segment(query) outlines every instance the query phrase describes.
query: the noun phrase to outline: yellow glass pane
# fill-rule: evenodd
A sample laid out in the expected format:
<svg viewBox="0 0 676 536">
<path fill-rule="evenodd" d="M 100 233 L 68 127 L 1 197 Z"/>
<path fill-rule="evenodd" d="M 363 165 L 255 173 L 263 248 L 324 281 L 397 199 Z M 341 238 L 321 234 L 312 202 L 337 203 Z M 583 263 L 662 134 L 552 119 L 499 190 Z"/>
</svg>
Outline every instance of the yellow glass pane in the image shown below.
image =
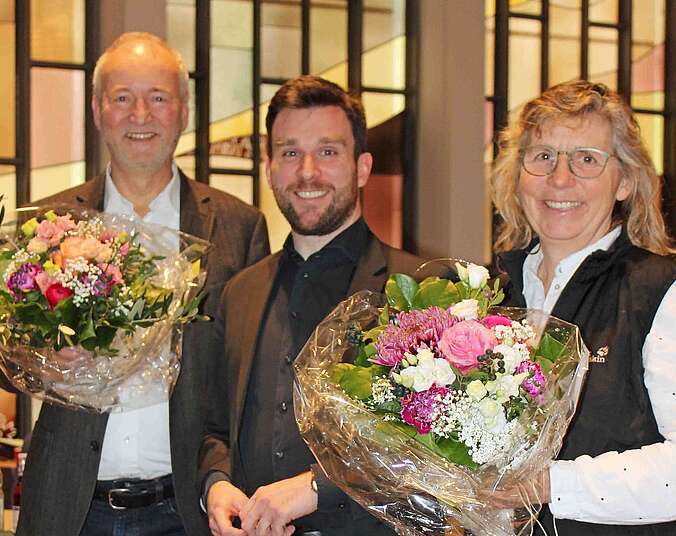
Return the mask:
<svg viewBox="0 0 676 536">
<path fill-rule="evenodd" d="M 609 28 L 590 28 L 589 35 L 589 79 L 594 82 L 604 83 L 609 87 L 613 89 L 617 89 L 618 52 L 617 34 L 617 30 Z"/>
<path fill-rule="evenodd" d="M 250 136 L 242 137 L 230 138 L 218 143 L 212 143 L 210 149 L 209 164 L 211 168 L 224 169 L 232 169 L 253 170 L 253 156 Z"/>
<path fill-rule="evenodd" d="M 10 215 L 15 211 L 16 203 L 15 170 L 13 166 L 8 166 L 0 165 L 0 195 L 3 195 L 2 203 L 5 207 L 6 216 L 4 220 L 9 221 L 11 217 Z"/>
<path fill-rule="evenodd" d="M 86 169 L 84 161 L 72 162 L 59 165 L 49 166 L 31 170 L 30 185 L 31 190 L 30 195 L 31 201 L 36 201 L 55 194 L 66 189 L 82 184 L 85 180 Z"/>
<path fill-rule="evenodd" d="M 400 89 L 405 88 L 405 64 L 406 60 L 405 21 L 405 0 L 383 0 L 379 2 L 365 2 L 363 14 L 363 48 L 364 52 L 362 58 L 362 84 L 367 86 Z"/>
<path fill-rule="evenodd" d="M 540 94 L 540 58 L 541 26 L 540 22 L 526 19 L 510 19 L 508 91 L 508 109 L 513 110 Z"/>
<path fill-rule="evenodd" d="M 566 81 L 579 78 L 580 74 L 581 15 L 579 7 L 575 9 L 558 7 L 550 4 L 550 38 L 549 61 L 549 84 L 553 85 Z"/>
<path fill-rule="evenodd" d="M 328 4 L 321 0 L 315 0 L 311 3 L 310 16 L 310 71 L 314 74 L 320 74 L 347 61 L 347 4 L 345 0 Z"/>
<path fill-rule="evenodd" d="M 194 0 L 166 0 L 166 37 L 168 44 L 177 50 L 181 55 L 185 64 L 190 71 L 195 71 L 195 26 L 196 8 Z"/>
<path fill-rule="evenodd" d="M 249 204 L 253 204 L 253 177 L 249 176 L 218 174 L 210 174 L 210 185 L 215 188 L 228 193 L 236 197 Z"/>
<path fill-rule="evenodd" d="M 616 23 L 618 20 L 618 4 L 619 0 L 596 0 L 589 3 L 589 20 L 595 22 Z M 638 2 L 634 2 L 635 5 Z"/>
<path fill-rule="evenodd" d="M 195 171 L 195 159 L 194 154 L 186 154 L 184 155 L 178 155 L 174 158 L 177 165 L 186 176 L 191 179 L 195 179 L 196 176 Z"/>
<path fill-rule="evenodd" d="M 263 77 L 282 78 L 295 78 L 301 74 L 301 9 L 299 0 L 290 1 L 283 3 L 274 2 L 270 0 L 262 3 L 261 14 L 261 73 Z"/>
<path fill-rule="evenodd" d="M 276 92 L 281 86 L 269 84 L 262 84 L 260 90 L 260 99 L 261 103 L 259 131 L 261 134 L 261 140 L 264 141 L 263 136 L 267 135 L 266 123 L 265 122 L 269 103 Z"/>
<path fill-rule="evenodd" d="M 80 161 L 84 160 L 84 115 L 85 111 L 84 94 L 84 71 L 43 68 L 31 68 L 31 169 L 39 168 Z"/>
<path fill-rule="evenodd" d="M 11 158 L 15 157 L 15 38 L 14 1 L 0 1 L 0 74 L 0 122 L 0 157 Z"/>
<path fill-rule="evenodd" d="M 404 95 L 367 92 L 362 94 L 362 99 L 365 110 L 368 128 L 370 129 L 379 125 L 399 114 L 404 111 L 405 105 L 405 99 Z"/>
<path fill-rule="evenodd" d="M 541 0 L 510 0 L 509 5 L 510 11 L 516 13 L 523 13 L 539 15 L 541 12 Z"/>
<path fill-rule="evenodd" d="M 636 114 L 636 118 L 639 124 L 641 130 L 641 134 L 644 141 L 649 150 L 652 159 L 658 174 L 663 175 L 664 151 L 664 119 L 662 115 L 644 114 Z"/>
<path fill-rule="evenodd" d="M 33 60 L 78 63 L 84 63 L 85 33 L 85 0 L 31 0 L 31 56 Z"/>
</svg>

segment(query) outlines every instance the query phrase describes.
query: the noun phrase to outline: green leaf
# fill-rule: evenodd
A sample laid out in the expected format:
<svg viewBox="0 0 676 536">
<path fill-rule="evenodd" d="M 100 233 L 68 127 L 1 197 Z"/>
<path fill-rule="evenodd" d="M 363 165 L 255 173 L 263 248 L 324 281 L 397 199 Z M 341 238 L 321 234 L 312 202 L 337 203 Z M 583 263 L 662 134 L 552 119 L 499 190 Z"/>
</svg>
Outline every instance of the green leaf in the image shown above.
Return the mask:
<svg viewBox="0 0 676 536">
<path fill-rule="evenodd" d="M 389 322 L 389 305 L 385 304 L 380 313 L 378 318 L 378 322 L 380 326 L 386 326 Z"/>
<path fill-rule="evenodd" d="M 417 431 L 414 427 L 402 422 L 394 421 L 386 421 L 388 422 L 381 421 L 376 427 L 386 433 L 388 432 L 387 428 L 391 426 L 392 427 L 402 432 L 407 436 L 412 438 L 417 435 Z"/>
<path fill-rule="evenodd" d="M 564 345 L 553 337 L 548 333 L 545 333 L 541 340 L 539 345 L 535 353 L 536 356 L 541 357 L 550 361 L 555 362 L 565 349 Z"/>
<path fill-rule="evenodd" d="M 143 298 L 139 298 L 133 305 L 128 315 L 129 320 L 133 320 L 140 317 L 142 315 L 145 305 L 145 301 Z"/>
<path fill-rule="evenodd" d="M 14 305 L 14 315 L 19 324 L 30 324 L 38 326 L 41 325 L 50 324 L 44 312 L 39 304 L 35 302 L 30 303 L 18 303 Z"/>
<path fill-rule="evenodd" d="M 348 396 L 360 400 L 366 400 L 372 396 L 371 381 L 372 383 L 372 374 L 369 368 L 354 366 L 353 367 L 345 371 L 342 376 L 339 383 L 342 388 Z"/>
<path fill-rule="evenodd" d="M 472 460 L 467 446 L 460 441 L 450 438 L 440 438 L 431 433 L 423 434 L 415 434 L 415 440 L 422 444 L 432 451 L 451 462 L 471 468 L 477 468 L 478 464 Z"/>
<path fill-rule="evenodd" d="M 79 338 L 81 342 L 96 337 L 96 334 L 93 322 L 91 309 L 89 310 L 85 317 L 80 325 L 80 331 Z"/>
<path fill-rule="evenodd" d="M 402 409 L 401 403 L 397 400 L 391 400 L 378 405 L 375 408 L 375 412 L 388 413 L 399 415 Z"/>
<path fill-rule="evenodd" d="M 404 274 L 394 274 L 389 277 L 385 288 L 385 292 L 389 305 L 400 311 L 408 311 L 411 307 L 413 299 L 418 289 L 418 284 L 413 278 Z"/>
<path fill-rule="evenodd" d="M 432 306 L 437 306 L 446 309 L 459 301 L 459 295 L 455 285 L 452 281 L 435 277 L 429 277 L 419 284 L 419 288 L 413 300 L 412 305 L 414 309 L 423 309 Z"/>
<path fill-rule="evenodd" d="M 342 379 L 346 372 L 352 369 L 355 365 L 347 363 L 339 363 L 334 366 L 329 373 L 330 381 L 338 385 L 339 385 Z"/>
</svg>

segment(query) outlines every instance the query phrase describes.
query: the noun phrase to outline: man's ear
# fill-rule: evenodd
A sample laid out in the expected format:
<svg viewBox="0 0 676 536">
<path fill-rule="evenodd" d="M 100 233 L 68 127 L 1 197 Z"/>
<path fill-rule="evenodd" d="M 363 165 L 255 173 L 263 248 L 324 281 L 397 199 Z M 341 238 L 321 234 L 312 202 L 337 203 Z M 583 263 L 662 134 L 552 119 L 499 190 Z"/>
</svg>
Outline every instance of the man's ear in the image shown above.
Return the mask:
<svg viewBox="0 0 676 536">
<path fill-rule="evenodd" d="M 96 127 L 99 131 L 101 129 L 100 124 L 100 104 L 96 96 L 97 95 L 92 95 L 91 106 L 93 116 L 93 120 Z"/>
<path fill-rule="evenodd" d="M 358 187 L 360 188 L 364 187 L 367 183 L 370 176 L 373 163 L 373 158 L 372 154 L 368 152 L 363 152 L 357 159 L 356 166 Z"/>
</svg>

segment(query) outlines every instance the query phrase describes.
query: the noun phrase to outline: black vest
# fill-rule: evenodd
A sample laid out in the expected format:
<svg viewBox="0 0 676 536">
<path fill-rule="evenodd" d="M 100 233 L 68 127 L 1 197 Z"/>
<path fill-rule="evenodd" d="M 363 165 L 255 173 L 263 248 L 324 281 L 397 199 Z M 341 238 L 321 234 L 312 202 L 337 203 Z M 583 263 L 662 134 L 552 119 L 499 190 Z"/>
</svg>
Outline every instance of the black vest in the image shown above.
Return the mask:
<svg viewBox="0 0 676 536">
<path fill-rule="evenodd" d="M 552 311 L 552 315 L 578 325 L 592 358 L 576 414 L 571 423 L 558 459 L 572 460 L 583 454 L 595 456 L 608 451 L 621 452 L 664 441 L 658 430 L 643 379 L 642 348 L 660 303 L 676 277 L 676 263 L 673 257 L 662 257 L 631 245 L 624 228 L 622 233 L 608 251 L 596 251 L 585 259 L 566 286 Z M 559 536 L 658 536 L 676 536 L 676 522 L 647 525 L 624 526 L 592 524 L 566 520 L 556 520 Z M 525 307 L 523 295 L 523 262 L 527 254 L 526 250 L 509 252 L 501 257 L 501 266 L 510 276 L 510 305 Z M 550 535 L 554 534 L 551 513 L 546 507 L 540 519 Z"/>
</svg>

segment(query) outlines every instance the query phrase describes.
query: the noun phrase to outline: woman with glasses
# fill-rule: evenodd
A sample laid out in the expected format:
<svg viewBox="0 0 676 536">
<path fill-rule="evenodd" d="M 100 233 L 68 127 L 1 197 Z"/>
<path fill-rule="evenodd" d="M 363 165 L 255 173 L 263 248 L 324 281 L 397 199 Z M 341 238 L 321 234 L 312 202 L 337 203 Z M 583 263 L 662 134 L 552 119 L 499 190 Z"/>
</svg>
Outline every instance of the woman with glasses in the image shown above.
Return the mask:
<svg viewBox="0 0 676 536">
<path fill-rule="evenodd" d="M 559 458 L 531 481 L 529 500 L 547 504 L 539 520 L 550 535 L 554 534 L 554 520 L 559 535 L 676 535 L 676 267 L 676 263 L 660 209 L 660 182 L 629 108 L 618 95 L 604 86 L 578 80 L 556 86 L 527 104 L 513 123 L 502 133 L 501 148 L 493 173 L 493 201 L 503 220 L 495 245 L 501 267 L 510 275 L 512 305 L 536 308 L 578 325 L 591 354 L 589 371 L 576 413 L 567 432 Z M 521 503 L 516 492 L 505 491 L 497 501 Z"/>
</svg>

